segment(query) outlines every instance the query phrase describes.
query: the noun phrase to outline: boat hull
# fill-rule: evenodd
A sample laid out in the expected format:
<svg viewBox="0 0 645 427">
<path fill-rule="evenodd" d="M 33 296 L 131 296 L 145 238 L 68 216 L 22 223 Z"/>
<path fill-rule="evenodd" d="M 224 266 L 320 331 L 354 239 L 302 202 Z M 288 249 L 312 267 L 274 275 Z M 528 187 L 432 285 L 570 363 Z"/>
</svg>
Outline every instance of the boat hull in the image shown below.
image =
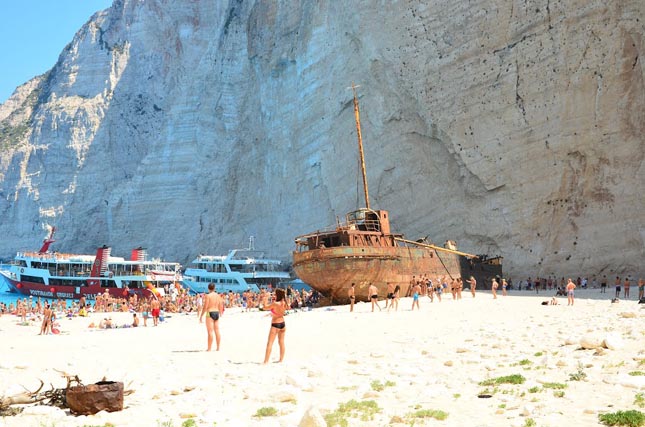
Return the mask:
<svg viewBox="0 0 645 427">
<path fill-rule="evenodd" d="M 97 295 L 104 295 L 106 290 L 113 297 L 121 298 L 136 294 L 140 297 L 148 298 L 152 296 L 152 292 L 148 289 L 138 288 L 133 288 L 103 287 L 99 284 L 93 285 L 88 285 L 84 282 L 78 286 L 52 286 L 40 283 L 35 283 L 27 281 L 20 281 L 6 275 L 5 272 L 0 272 L 0 279 L 6 283 L 10 292 L 15 292 L 27 296 L 56 299 L 79 299 L 84 296 L 88 300 L 94 300 Z"/>
<path fill-rule="evenodd" d="M 405 297 L 408 293 L 413 276 L 419 277 L 424 274 L 435 282 L 440 277 L 467 278 L 474 275 L 480 288 L 484 288 L 493 276 L 501 276 L 501 265 L 473 263 L 465 257 L 452 253 L 443 252 L 421 247 L 351 247 L 343 246 L 337 247 L 316 249 L 293 253 L 293 268 L 300 279 L 329 299 L 332 304 L 349 303 L 348 290 L 354 282 L 356 299 L 365 301 L 369 299 L 368 290 L 371 283 L 377 287 L 379 297 L 384 298 L 387 293 L 387 284 L 392 283 L 401 287 L 400 296 Z"/>
</svg>

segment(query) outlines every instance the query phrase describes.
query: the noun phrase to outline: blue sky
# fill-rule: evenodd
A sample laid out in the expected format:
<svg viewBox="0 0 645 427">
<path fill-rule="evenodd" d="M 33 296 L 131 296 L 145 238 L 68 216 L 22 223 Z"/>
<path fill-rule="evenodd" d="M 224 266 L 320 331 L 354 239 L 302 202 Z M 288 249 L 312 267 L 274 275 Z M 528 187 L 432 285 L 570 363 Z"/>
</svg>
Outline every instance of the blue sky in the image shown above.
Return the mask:
<svg viewBox="0 0 645 427">
<path fill-rule="evenodd" d="M 74 35 L 89 19 L 96 12 L 107 8 L 112 5 L 112 0 L 0 0 L 0 38 L 4 47 L 0 53 L 0 103 L 4 103 L 18 86 L 47 71 L 53 67 L 64 47 L 72 40 Z"/>
</svg>

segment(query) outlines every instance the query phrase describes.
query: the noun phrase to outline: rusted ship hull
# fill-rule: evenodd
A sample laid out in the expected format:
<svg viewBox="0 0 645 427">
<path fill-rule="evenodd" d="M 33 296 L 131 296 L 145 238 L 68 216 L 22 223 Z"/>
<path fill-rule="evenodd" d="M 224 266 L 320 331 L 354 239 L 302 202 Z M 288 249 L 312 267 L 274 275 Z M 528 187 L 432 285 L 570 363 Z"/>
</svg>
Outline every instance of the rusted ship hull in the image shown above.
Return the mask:
<svg viewBox="0 0 645 427">
<path fill-rule="evenodd" d="M 329 299 L 332 304 L 349 303 L 348 290 L 354 282 L 357 301 L 368 301 L 368 286 L 373 283 L 378 289 L 379 298 L 384 298 L 387 293 L 387 282 L 400 285 L 400 297 L 406 296 L 413 276 L 425 275 L 434 281 L 441 277 L 454 278 L 461 277 L 465 279 L 474 275 L 480 288 L 485 288 L 491 278 L 502 274 L 501 265 L 481 263 L 453 253 L 447 253 L 422 247 L 354 247 L 340 246 L 342 247 L 323 248 L 293 253 L 293 268 L 299 278 Z"/>
</svg>

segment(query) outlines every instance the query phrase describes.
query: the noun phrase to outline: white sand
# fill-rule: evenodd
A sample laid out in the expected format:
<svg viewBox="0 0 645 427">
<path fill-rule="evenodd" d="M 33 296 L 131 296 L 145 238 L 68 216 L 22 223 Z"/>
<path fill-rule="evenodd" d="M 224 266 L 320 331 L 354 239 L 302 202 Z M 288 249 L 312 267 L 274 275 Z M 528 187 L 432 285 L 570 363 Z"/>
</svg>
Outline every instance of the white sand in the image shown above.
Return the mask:
<svg viewBox="0 0 645 427">
<path fill-rule="evenodd" d="M 610 305 L 609 294 L 578 290 L 575 307 L 567 307 L 565 298 L 559 298 L 560 306 L 541 306 L 547 295 L 523 291 L 494 301 L 489 293 L 480 292 L 474 300 L 466 291 L 461 301 L 452 301 L 448 294 L 440 304 L 421 298 L 421 311 L 410 311 L 411 299 L 402 298 L 398 312 L 370 312 L 369 303 L 359 303 L 353 314 L 344 306 L 288 314 L 285 363 L 261 366 L 270 320 L 265 313 L 228 310 L 221 321 L 222 351 L 206 353 L 206 330 L 194 315 L 174 315 L 158 327 L 105 330 L 87 329 L 91 320 L 98 321 L 104 314 L 62 321 L 62 335 L 37 336 L 39 326 L 19 326 L 15 316 L 0 316 L 0 396 L 37 388 L 39 379 L 62 388 L 66 382 L 55 369 L 78 375 L 87 385 L 102 379 L 121 381 L 136 392 L 126 397 L 124 411 L 77 417 L 55 408 L 31 407 L 19 416 L 0 418 L 0 427 L 112 425 L 117 426 L 179 426 L 192 414 L 197 426 L 297 426 L 310 406 L 324 415 L 348 400 L 375 400 L 380 410 L 371 421 L 348 418 L 350 426 L 410 426 L 413 418 L 405 418 L 417 409 L 433 409 L 448 412 L 447 420 L 415 419 L 413 425 L 472 426 L 521 426 L 531 417 L 540 426 L 598 426 L 598 413 L 637 408 L 634 402 L 636 394 L 645 392 L 645 376 L 628 376 L 628 372 L 645 371 L 645 307 L 632 300 Z M 488 387 L 490 398 L 477 398 L 487 388 L 479 384 L 482 380 L 519 373 L 527 379 L 524 384 Z M 602 340 L 612 333 L 621 349 L 579 350 L 582 336 Z M 554 390 L 542 387 L 543 381 L 566 384 L 563 397 L 554 396 Z M 276 407 L 279 416 L 259 418 L 253 416 L 261 407 Z M 119 324 L 131 321 L 130 314 L 112 313 Z M 581 369 L 587 377 L 580 381 L 570 381 L 570 376 Z M 379 391 L 373 390 L 372 382 L 395 383 Z M 278 345 L 274 344 L 273 359 L 277 359 Z"/>
</svg>

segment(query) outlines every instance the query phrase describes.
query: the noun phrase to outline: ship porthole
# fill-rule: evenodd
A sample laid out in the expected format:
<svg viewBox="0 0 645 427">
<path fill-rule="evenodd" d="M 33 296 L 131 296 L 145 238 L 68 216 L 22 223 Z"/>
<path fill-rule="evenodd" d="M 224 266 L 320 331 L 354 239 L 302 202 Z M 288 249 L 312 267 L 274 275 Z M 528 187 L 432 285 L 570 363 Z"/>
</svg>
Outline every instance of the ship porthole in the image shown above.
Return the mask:
<svg viewBox="0 0 645 427">
<path fill-rule="evenodd" d="M 24 268 L 21 268 L 20 272 L 23 273 L 24 273 Z"/>
</svg>

